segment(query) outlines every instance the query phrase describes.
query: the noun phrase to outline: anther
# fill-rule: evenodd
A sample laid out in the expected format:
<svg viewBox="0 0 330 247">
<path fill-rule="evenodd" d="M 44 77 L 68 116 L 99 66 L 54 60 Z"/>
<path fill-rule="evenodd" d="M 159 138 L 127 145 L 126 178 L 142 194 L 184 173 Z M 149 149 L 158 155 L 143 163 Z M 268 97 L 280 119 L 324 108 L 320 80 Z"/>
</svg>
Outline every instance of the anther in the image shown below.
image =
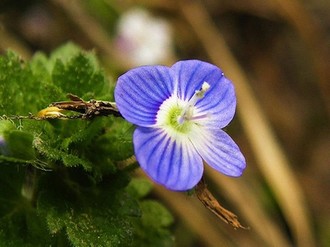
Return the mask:
<svg viewBox="0 0 330 247">
<path fill-rule="evenodd" d="M 188 102 L 182 114 L 178 117 L 178 121 L 180 125 L 181 124 L 186 120 L 189 120 L 193 118 L 193 112 L 195 104 L 201 99 L 203 98 L 206 92 L 207 91 L 208 91 L 210 87 L 209 83 L 205 82 L 204 81 L 200 90 L 196 90 L 195 93 Z"/>
</svg>

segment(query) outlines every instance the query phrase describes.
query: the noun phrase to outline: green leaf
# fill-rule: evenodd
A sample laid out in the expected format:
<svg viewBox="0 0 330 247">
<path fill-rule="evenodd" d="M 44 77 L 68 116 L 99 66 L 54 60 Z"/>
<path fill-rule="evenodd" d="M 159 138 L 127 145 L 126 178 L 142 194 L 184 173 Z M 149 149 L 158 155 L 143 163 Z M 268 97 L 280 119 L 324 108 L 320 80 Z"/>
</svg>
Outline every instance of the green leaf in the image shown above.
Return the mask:
<svg viewBox="0 0 330 247">
<path fill-rule="evenodd" d="M 152 226 L 156 228 L 165 227 L 170 226 L 173 222 L 173 217 L 171 214 L 163 205 L 156 201 L 150 200 L 146 200 L 142 202 L 141 203 L 141 209 L 143 212 L 142 221 L 144 225 Z"/>
<path fill-rule="evenodd" d="M 21 185 L 24 181 L 25 169 L 19 168 L 15 165 L 6 163 L 8 164 L 1 164 L 0 167 L 1 170 L 0 175 L 0 196 L 1 200 L 0 207 L 1 219 L 5 215 L 9 215 L 11 211 L 15 211 L 15 208 L 19 206 L 21 199 Z"/>
<path fill-rule="evenodd" d="M 10 163 L 33 164 L 35 161 L 36 156 L 35 155 L 35 151 L 32 145 L 33 139 L 33 135 L 28 132 L 16 130 L 15 126 L 13 122 L 7 121 L 0 121 L 0 163 Z"/>
<path fill-rule="evenodd" d="M 61 161 L 64 166 L 71 167 L 81 166 L 86 170 L 91 170 L 92 166 L 91 162 L 85 159 L 81 158 L 77 155 L 66 152 L 56 147 L 53 147 L 53 145 L 49 145 L 50 143 L 46 141 L 42 141 L 42 140 L 36 137 L 36 141 L 34 142 L 34 146 L 37 150 L 38 152 L 51 161 Z"/>
<path fill-rule="evenodd" d="M 129 246 L 132 241 L 130 234 L 131 230 L 129 225 L 116 217 L 110 217 L 107 215 L 100 215 L 94 214 L 90 215 L 86 214 L 80 214 L 78 215 L 69 215 L 71 220 L 67 221 L 66 225 L 68 237 L 74 246 Z"/>
<path fill-rule="evenodd" d="M 69 147 L 74 145 L 79 146 L 82 144 L 82 147 L 89 147 L 96 138 L 104 132 L 104 129 L 107 123 L 112 124 L 104 118 L 96 118 L 98 119 L 93 119 L 93 121 L 80 121 L 70 125 L 66 125 L 66 131 L 67 131 L 71 132 L 64 139 L 62 143 L 62 148 L 64 149 L 68 149 Z"/>
<path fill-rule="evenodd" d="M 55 174 L 45 177 L 41 182 L 43 189 L 38 200 L 38 212 L 46 218 L 47 225 L 50 231 L 54 235 L 60 235 L 65 231 L 69 241 L 75 246 L 130 246 L 133 239 L 132 218 L 139 211 L 137 202 L 125 193 L 120 188 L 127 184 L 119 181 L 122 179 L 111 176 L 103 180 L 101 184 L 96 184 L 90 176 L 89 180 L 83 173 L 78 174 L 72 170 L 63 174 Z M 109 188 L 103 188 L 106 184 L 110 186 Z"/>
<path fill-rule="evenodd" d="M 55 85 L 59 86 L 63 91 L 67 93 L 71 93 L 77 95 L 82 98 L 87 99 L 98 97 L 106 96 L 107 99 L 111 94 L 109 86 L 106 81 L 105 77 L 103 73 L 97 66 L 94 61 L 87 56 L 82 53 L 80 53 L 73 57 L 66 63 L 58 59 L 55 64 L 52 73 L 52 79 Z"/>
<path fill-rule="evenodd" d="M 30 133 L 24 131 L 14 130 L 6 134 L 5 139 L 7 144 L 8 150 L 8 155 L 19 159 L 27 160 L 31 160 L 35 159 L 35 152 L 32 146 L 33 139 L 33 135 Z"/>
<path fill-rule="evenodd" d="M 26 179 L 31 178 L 31 170 L 28 168 L 24 169 L 17 166 L 7 164 L 9 165 L 1 165 L 0 182 L 0 242 L 1 246 L 44 246 L 50 244 L 51 238 L 48 233 L 44 220 L 37 215 L 32 203 L 28 198 L 24 197 L 23 187 L 30 186 Z"/>
<path fill-rule="evenodd" d="M 174 245 L 174 240 L 171 233 L 167 228 L 169 226 L 174 222 L 173 217 L 167 209 L 158 202 L 153 200 L 145 200 L 140 203 L 141 208 L 142 212 L 142 219 L 136 223 L 135 232 L 134 246 L 144 246 L 149 247 L 156 246 L 165 247 L 169 247 Z"/>
<path fill-rule="evenodd" d="M 34 56 L 32 58 L 30 62 L 30 65 L 35 74 L 39 74 L 38 75 L 43 77 L 45 75 L 49 76 L 52 72 L 57 61 L 58 60 L 62 61 L 65 65 L 73 57 L 83 52 L 81 48 L 73 43 L 69 42 L 56 49 L 51 53 L 49 57 L 44 53 L 42 52 L 36 52 Z M 87 53 L 85 53 L 96 65 L 97 63 L 95 56 L 91 54 Z M 49 79 L 52 77 L 48 77 Z"/>
<path fill-rule="evenodd" d="M 94 66 L 96 67 L 100 66 L 98 64 L 97 58 L 93 52 L 86 52 L 82 50 L 79 46 L 71 42 L 69 42 L 59 47 L 52 52 L 49 59 L 49 64 L 52 66 L 50 67 L 52 70 L 57 60 L 61 60 L 62 62 L 66 64 L 74 57 L 75 57 L 80 54 L 83 53 Z"/>
<path fill-rule="evenodd" d="M 116 165 L 133 155 L 132 135 L 135 128 L 123 119 L 112 117 L 97 117 L 91 120 L 77 120 L 50 119 L 41 121 L 29 120 L 0 120 L 0 246 L 173 246 L 173 240 L 168 229 L 173 220 L 169 212 L 157 202 L 144 199 L 150 191 L 152 186 L 148 180 L 135 179 L 130 182 L 129 168 L 121 170 Z M 35 114 L 53 102 L 66 100 L 66 93 L 72 93 L 86 100 L 93 98 L 100 100 L 109 100 L 113 98 L 113 82 L 108 80 L 93 53 L 83 51 L 71 42 L 48 55 L 39 52 L 29 61 L 22 61 L 14 52 L 8 52 L 0 58 L 0 115 L 24 115 Z"/>
<path fill-rule="evenodd" d="M 49 83 L 50 85 L 51 79 L 51 72 L 53 68 L 53 64 L 52 64 L 50 59 L 48 59 L 46 55 L 44 53 L 38 52 L 32 57 L 32 58 L 29 64 L 34 76 L 39 78 L 43 81 L 45 81 Z"/>
<path fill-rule="evenodd" d="M 14 115 L 27 115 L 30 113 L 36 113 L 62 94 L 59 88 L 51 84 L 48 73 L 41 65 L 36 67 L 31 67 L 12 52 L 7 52 L 5 56 L 0 57 L 0 102 L 1 114 Z M 35 68 L 35 71 L 30 70 Z"/>
<path fill-rule="evenodd" d="M 142 178 L 133 178 L 130 182 L 126 189 L 127 190 L 129 194 L 138 199 L 140 199 L 144 197 L 150 193 L 153 187 L 153 185 L 149 180 Z"/>
<path fill-rule="evenodd" d="M 2 114 L 17 114 L 29 112 L 32 109 L 26 106 L 34 100 L 32 95 L 28 93 L 38 89 L 38 88 L 33 86 L 37 84 L 35 83 L 31 72 L 28 67 L 25 66 L 18 56 L 11 52 L 9 52 L 4 56 L 0 58 L 0 109 L 2 109 Z"/>
<path fill-rule="evenodd" d="M 109 140 L 106 147 L 107 153 L 111 156 L 113 160 L 120 161 L 124 160 L 128 158 L 134 153 L 133 150 L 133 146 L 132 137 L 134 129 L 132 125 L 133 124 L 131 124 L 124 120 L 119 118 L 115 118 L 113 123 L 109 128 L 107 132 L 106 136 Z"/>
</svg>

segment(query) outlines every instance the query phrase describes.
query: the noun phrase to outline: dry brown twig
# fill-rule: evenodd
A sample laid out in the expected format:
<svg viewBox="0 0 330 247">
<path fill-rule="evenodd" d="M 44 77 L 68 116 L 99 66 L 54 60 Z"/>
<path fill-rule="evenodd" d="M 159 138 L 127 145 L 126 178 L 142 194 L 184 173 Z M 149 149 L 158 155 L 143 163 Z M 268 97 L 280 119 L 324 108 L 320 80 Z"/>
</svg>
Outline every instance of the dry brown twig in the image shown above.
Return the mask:
<svg viewBox="0 0 330 247">
<path fill-rule="evenodd" d="M 219 218 L 228 224 L 232 225 L 235 229 L 240 228 L 245 229 L 249 229 L 249 228 L 242 226 L 238 219 L 236 215 L 223 207 L 207 188 L 203 178 L 202 178 L 198 184 L 196 185 L 195 190 L 197 198 L 203 203 L 203 205 Z"/>
<path fill-rule="evenodd" d="M 5 116 L 7 115 L 0 116 L 0 120 L 24 120 L 22 119 L 31 120 L 36 120 L 59 119 L 92 119 L 96 117 L 103 116 L 108 116 L 123 117 L 118 110 L 115 103 L 113 102 L 94 100 L 85 101 L 77 96 L 76 95 L 68 94 L 70 101 L 52 102 L 47 108 L 40 110 L 36 116 L 31 113 L 26 116 L 16 116 L 18 115 L 10 116 Z M 66 115 L 62 113 L 66 111 L 73 112 L 79 114 L 70 115 Z"/>
</svg>

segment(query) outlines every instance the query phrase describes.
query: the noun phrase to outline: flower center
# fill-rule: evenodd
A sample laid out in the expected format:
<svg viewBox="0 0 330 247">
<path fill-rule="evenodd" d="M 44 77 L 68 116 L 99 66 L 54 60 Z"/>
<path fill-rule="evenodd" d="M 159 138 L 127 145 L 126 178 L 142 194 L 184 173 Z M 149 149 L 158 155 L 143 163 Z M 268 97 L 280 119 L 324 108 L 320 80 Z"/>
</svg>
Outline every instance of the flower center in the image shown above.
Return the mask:
<svg viewBox="0 0 330 247">
<path fill-rule="evenodd" d="M 203 98 L 206 92 L 211 86 L 206 82 L 204 82 L 200 90 L 196 90 L 194 95 L 190 99 L 189 101 L 184 101 L 174 96 L 170 97 L 170 98 L 163 102 L 157 114 L 157 125 L 161 126 L 176 132 L 183 133 L 188 133 L 190 130 L 193 124 L 195 124 L 198 120 L 206 118 L 208 116 L 207 113 L 203 114 L 196 114 L 196 108 L 195 106 L 197 102 Z"/>
</svg>

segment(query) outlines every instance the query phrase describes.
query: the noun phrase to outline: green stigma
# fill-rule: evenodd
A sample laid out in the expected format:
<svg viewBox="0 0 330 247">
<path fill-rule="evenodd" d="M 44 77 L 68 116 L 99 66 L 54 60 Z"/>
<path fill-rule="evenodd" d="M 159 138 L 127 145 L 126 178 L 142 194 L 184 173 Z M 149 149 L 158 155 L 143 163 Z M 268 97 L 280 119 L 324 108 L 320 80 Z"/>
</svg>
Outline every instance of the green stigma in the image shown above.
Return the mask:
<svg viewBox="0 0 330 247">
<path fill-rule="evenodd" d="M 187 101 L 183 101 L 175 97 L 171 97 L 164 101 L 159 110 L 157 114 L 157 124 L 160 126 L 166 127 L 177 133 L 185 134 L 190 132 L 191 128 L 197 123 L 195 122 L 208 117 L 208 113 L 200 114 L 196 115 L 195 108 L 195 104 L 204 97 L 205 94 L 211 86 L 206 82 L 204 82 L 200 90 L 196 90 L 194 95 Z"/>
<path fill-rule="evenodd" d="M 180 133 L 188 133 L 192 124 L 194 124 L 190 121 L 182 121 L 184 122 L 180 123 L 179 119 L 182 115 L 184 110 L 183 107 L 177 106 L 176 106 L 171 109 L 170 109 L 168 113 L 167 120 L 165 123 L 168 127 L 170 127 L 174 130 Z"/>
</svg>

